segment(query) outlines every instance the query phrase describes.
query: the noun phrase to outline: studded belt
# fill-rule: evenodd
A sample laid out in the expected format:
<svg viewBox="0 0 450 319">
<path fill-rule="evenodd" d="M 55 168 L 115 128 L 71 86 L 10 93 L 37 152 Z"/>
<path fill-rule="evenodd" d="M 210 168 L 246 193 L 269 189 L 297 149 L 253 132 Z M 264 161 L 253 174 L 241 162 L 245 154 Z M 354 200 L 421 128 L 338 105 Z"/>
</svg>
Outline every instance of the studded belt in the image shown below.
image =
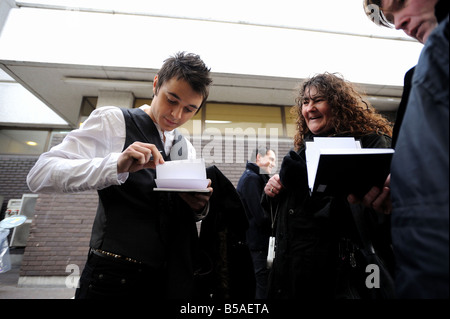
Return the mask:
<svg viewBox="0 0 450 319">
<path fill-rule="evenodd" d="M 91 248 L 91 252 L 96 255 L 102 257 L 108 257 L 113 259 L 126 261 L 137 264 L 143 264 L 140 261 L 127 257 L 113 253 L 98 249 Z"/>
</svg>

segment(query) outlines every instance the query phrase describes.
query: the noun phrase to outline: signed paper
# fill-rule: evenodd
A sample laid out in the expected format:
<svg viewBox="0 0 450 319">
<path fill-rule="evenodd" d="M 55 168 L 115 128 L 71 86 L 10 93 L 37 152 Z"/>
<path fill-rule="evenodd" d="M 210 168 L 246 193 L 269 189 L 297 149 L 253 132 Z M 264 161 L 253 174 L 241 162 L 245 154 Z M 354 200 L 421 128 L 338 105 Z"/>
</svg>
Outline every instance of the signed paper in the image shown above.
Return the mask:
<svg viewBox="0 0 450 319">
<path fill-rule="evenodd" d="M 207 188 L 209 181 L 206 177 L 206 172 L 204 159 L 190 159 L 184 160 L 168 161 L 161 165 L 156 166 L 156 181 L 157 187 L 153 190 L 160 191 L 193 191 L 197 192 L 208 191 Z"/>
<path fill-rule="evenodd" d="M 320 155 L 322 150 L 327 150 L 332 149 L 340 151 L 347 149 L 352 150 L 361 149 L 361 144 L 352 137 L 315 137 L 313 141 L 309 142 L 306 142 L 306 153 L 307 165 L 308 183 L 310 186 L 310 190 L 313 187 L 318 164 Z"/>
<path fill-rule="evenodd" d="M 308 182 L 311 194 L 316 193 L 335 196 L 340 195 L 346 195 L 352 193 L 362 197 L 374 186 L 381 187 L 389 173 L 390 169 L 390 163 L 394 150 L 389 148 L 361 148 L 361 144 L 353 138 L 349 138 L 327 137 L 328 138 L 314 138 L 314 142 L 306 142 L 306 159 L 308 178 Z"/>
</svg>

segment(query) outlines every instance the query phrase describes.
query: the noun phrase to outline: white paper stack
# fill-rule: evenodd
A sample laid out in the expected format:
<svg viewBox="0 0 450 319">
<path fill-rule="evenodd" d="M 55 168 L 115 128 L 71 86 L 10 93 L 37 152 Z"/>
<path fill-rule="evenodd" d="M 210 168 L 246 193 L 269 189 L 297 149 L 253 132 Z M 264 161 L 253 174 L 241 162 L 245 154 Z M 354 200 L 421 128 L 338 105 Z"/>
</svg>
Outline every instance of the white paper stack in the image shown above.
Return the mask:
<svg viewBox="0 0 450 319">
<path fill-rule="evenodd" d="M 343 194 L 354 193 L 359 195 L 363 195 L 373 186 L 381 186 L 385 179 L 389 173 L 390 163 L 394 150 L 386 148 L 361 148 L 360 142 L 351 137 L 316 137 L 313 142 L 306 142 L 306 162 L 307 166 L 308 182 L 311 193 L 317 192 L 322 193 Z"/>
<path fill-rule="evenodd" d="M 156 166 L 156 181 L 157 187 L 153 190 L 160 191 L 181 191 L 199 192 L 208 191 L 207 188 L 209 181 L 206 177 L 206 171 L 204 159 L 190 159 L 186 160 L 168 161 L 161 165 Z"/>
</svg>

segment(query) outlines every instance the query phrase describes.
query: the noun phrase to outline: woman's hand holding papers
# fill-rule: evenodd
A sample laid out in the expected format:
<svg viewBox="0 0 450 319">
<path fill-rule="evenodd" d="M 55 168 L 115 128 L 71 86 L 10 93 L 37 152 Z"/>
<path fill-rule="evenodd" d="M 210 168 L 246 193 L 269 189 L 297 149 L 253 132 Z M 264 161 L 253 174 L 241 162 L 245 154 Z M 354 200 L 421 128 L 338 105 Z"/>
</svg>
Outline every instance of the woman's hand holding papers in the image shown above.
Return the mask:
<svg viewBox="0 0 450 319">
<path fill-rule="evenodd" d="M 385 214 L 387 215 L 391 213 L 392 209 L 392 204 L 390 194 L 390 176 L 389 174 L 381 190 L 377 187 L 372 187 L 372 189 L 361 199 L 354 195 L 355 194 L 351 194 L 346 198 L 351 204 L 361 203 L 365 206 L 374 209 L 376 212 Z"/>
</svg>

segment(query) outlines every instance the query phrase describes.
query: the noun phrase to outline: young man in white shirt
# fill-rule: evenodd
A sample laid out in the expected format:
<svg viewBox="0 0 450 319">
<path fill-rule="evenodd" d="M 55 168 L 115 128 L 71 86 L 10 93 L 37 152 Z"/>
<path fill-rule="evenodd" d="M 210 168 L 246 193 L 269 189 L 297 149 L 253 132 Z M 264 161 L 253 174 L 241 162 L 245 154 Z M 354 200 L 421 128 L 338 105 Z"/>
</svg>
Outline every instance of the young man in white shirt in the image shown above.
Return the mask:
<svg viewBox="0 0 450 319">
<path fill-rule="evenodd" d="M 154 96 L 150 106 L 145 105 L 137 109 L 123 109 L 113 106 L 96 109 L 80 128 L 69 133 L 61 143 L 42 155 L 28 174 L 27 182 L 32 192 L 77 192 L 97 189 L 99 196 L 99 204 L 92 231 L 89 255 L 75 297 L 92 299 L 103 298 L 144 298 L 148 300 L 156 298 L 188 298 L 192 295 L 196 248 L 196 232 L 195 221 L 207 212 L 209 199 L 213 190 L 209 184 L 210 193 L 176 193 L 154 192 L 156 174 L 155 167 L 166 160 L 195 158 L 196 153 L 191 143 L 175 130 L 192 118 L 206 102 L 211 82 L 210 71 L 198 55 L 181 52 L 166 60 L 154 79 L 153 88 Z M 184 147 L 172 147 L 176 143 L 182 143 Z M 170 151 L 176 149 L 176 154 Z"/>
</svg>

